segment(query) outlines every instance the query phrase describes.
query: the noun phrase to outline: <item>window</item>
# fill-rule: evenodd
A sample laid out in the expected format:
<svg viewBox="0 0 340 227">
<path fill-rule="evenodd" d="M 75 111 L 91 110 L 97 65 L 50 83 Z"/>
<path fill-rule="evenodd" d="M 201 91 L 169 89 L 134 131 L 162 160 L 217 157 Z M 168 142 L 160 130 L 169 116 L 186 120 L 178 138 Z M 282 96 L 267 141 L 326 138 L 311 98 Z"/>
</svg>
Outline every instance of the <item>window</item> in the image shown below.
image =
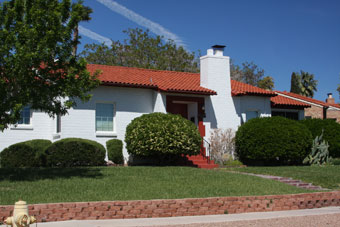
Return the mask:
<svg viewBox="0 0 340 227">
<path fill-rule="evenodd" d="M 256 111 L 247 111 L 246 114 L 246 121 L 247 121 L 253 118 L 257 118 L 258 116 L 258 112 Z"/>
<path fill-rule="evenodd" d="M 114 121 L 113 123 L 114 117 L 114 104 L 104 103 L 97 103 L 96 106 L 96 131 L 107 132 L 113 132 L 114 130 Z"/>
<path fill-rule="evenodd" d="M 298 112 L 284 111 L 272 111 L 272 116 L 280 116 L 288 118 L 288 119 L 299 120 L 299 117 Z"/>
<path fill-rule="evenodd" d="M 22 110 L 20 114 L 20 119 L 17 124 L 20 125 L 30 125 L 30 118 L 31 114 L 30 112 L 30 108 L 29 106 L 25 106 Z"/>
</svg>

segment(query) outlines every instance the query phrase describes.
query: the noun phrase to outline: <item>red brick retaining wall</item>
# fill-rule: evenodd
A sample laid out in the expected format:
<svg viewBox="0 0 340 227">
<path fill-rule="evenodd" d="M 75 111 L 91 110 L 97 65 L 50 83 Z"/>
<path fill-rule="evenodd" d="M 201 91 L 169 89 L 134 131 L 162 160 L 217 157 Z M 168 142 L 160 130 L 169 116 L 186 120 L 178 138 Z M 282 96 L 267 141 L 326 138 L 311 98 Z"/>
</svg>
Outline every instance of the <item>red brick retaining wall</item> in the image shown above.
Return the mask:
<svg viewBox="0 0 340 227">
<path fill-rule="evenodd" d="M 225 214 L 250 212 L 271 211 L 290 210 L 312 208 L 317 208 L 329 206 L 340 206 L 340 191 L 334 191 L 327 192 L 287 195 L 255 196 L 235 197 L 192 198 L 187 199 L 153 200 L 115 201 L 93 202 L 60 203 L 46 204 L 35 204 L 29 206 L 29 213 L 37 218 L 38 222 L 61 221 L 67 220 L 98 219 L 146 218 L 155 217 L 187 216 Z M 7 217 L 12 215 L 13 206 L 0 206 L 0 221 L 2 221 Z"/>
</svg>

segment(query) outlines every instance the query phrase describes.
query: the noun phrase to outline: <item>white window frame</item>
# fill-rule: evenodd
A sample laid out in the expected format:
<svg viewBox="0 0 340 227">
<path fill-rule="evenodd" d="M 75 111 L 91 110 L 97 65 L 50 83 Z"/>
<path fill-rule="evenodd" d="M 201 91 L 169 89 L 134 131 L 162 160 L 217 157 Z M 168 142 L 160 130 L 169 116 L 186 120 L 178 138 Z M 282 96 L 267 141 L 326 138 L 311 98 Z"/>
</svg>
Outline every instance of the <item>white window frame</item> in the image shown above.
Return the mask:
<svg viewBox="0 0 340 227">
<path fill-rule="evenodd" d="M 17 123 L 13 125 L 10 129 L 13 130 L 33 130 L 33 126 L 32 119 L 33 111 L 31 107 L 32 106 L 29 106 L 30 110 L 30 123 L 28 124 L 21 124 Z M 26 107 L 25 105 L 24 109 Z"/>
<path fill-rule="evenodd" d="M 94 120 L 95 118 L 94 126 L 96 137 L 115 137 L 117 136 L 116 125 L 116 104 L 115 102 L 99 101 L 95 103 L 95 111 Z M 113 131 L 97 131 L 96 122 L 97 124 L 96 118 L 97 104 L 112 104 L 113 106 Z"/>
</svg>

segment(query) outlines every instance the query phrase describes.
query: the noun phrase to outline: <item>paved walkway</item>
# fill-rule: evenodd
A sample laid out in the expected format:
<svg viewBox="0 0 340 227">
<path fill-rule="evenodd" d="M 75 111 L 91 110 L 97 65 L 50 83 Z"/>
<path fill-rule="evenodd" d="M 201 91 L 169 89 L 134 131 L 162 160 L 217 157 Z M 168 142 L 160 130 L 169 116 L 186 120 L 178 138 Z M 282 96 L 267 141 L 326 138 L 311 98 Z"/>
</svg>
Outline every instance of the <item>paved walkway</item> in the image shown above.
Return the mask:
<svg viewBox="0 0 340 227">
<path fill-rule="evenodd" d="M 268 179 L 279 181 L 283 183 L 287 184 L 301 188 L 313 190 L 328 190 L 330 189 L 323 188 L 320 186 L 316 186 L 311 183 L 307 183 L 300 180 L 296 180 L 291 178 L 285 177 L 276 176 L 259 174 L 250 173 L 242 172 L 230 171 L 232 172 L 247 175 L 255 176 L 263 178 Z"/>
<path fill-rule="evenodd" d="M 286 226 L 284 227 L 293 226 L 340 226 L 340 207 L 326 207 L 323 208 L 287 211 L 265 212 L 260 212 L 236 214 L 217 215 L 195 216 L 164 218 L 151 218 L 129 219 L 103 220 L 91 220 L 55 222 L 42 223 L 38 223 L 38 226 L 59 227 L 104 227 L 119 226 L 124 227 L 139 226 L 176 226 L 191 227 L 202 226 L 206 227 L 219 226 L 231 226 L 235 227 L 248 226 L 257 226 L 261 227 L 270 226 Z"/>
</svg>

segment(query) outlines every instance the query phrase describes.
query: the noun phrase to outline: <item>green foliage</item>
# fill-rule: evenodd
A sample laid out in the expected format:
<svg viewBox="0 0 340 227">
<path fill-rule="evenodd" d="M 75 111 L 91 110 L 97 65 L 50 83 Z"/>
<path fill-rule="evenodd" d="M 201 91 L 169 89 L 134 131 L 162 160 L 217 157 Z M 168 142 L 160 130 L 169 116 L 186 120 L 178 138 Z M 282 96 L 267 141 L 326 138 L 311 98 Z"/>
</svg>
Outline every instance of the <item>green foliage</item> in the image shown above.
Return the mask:
<svg viewBox="0 0 340 227">
<path fill-rule="evenodd" d="M 128 153 L 139 156 L 152 156 L 161 157 L 165 155 L 178 155 L 182 154 L 193 155 L 200 153 L 201 138 L 197 128 L 192 122 L 185 119 L 179 115 L 159 113 L 152 113 L 150 114 L 145 114 L 140 117 L 136 118 L 127 126 L 125 138 L 126 146 Z"/>
<path fill-rule="evenodd" d="M 258 87 L 264 89 L 269 90 L 273 90 L 274 88 L 274 81 L 272 77 L 268 76 L 267 76 L 262 79 L 263 80 L 258 81 Z"/>
<path fill-rule="evenodd" d="M 335 122 L 334 120 L 328 119 L 305 119 L 307 120 L 299 121 L 299 122 L 303 124 L 311 131 L 313 138 L 314 138 L 319 135 L 324 131 L 323 137 L 329 144 L 329 153 L 331 157 L 335 158 L 340 157 L 340 124 Z"/>
<path fill-rule="evenodd" d="M 290 92 L 297 94 L 298 94 L 302 93 L 300 91 L 300 84 L 301 76 L 297 74 L 294 71 L 291 76 L 291 87 Z"/>
<path fill-rule="evenodd" d="M 303 164 L 317 165 L 321 165 L 328 164 L 331 160 L 329 156 L 329 152 L 328 150 L 329 146 L 327 141 L 323 140 L 322 141 L 323 134 L 323 130 L 321 134 L 321 135 L 316 137 L 313 141 L 312 150 L 310 154 L 303 160 Z"/>
<path fill-rule="evenodd" d="M 241 66 L 234 64 L 232 60 L 231 61 L 230 67 L 231 79 L 245 83 L 265 89 L 272 90 L 274 87 L 274 82 L 272 77 L 268 76 L 264 77 L 265 73 L 265 71 L 252 62 L 246 62 L 242 63 L 242 66 Z"/>
<path fill-rule="evenodd" d="M 331 163 L 333 165 L 340 165 L 340 158 L 332 158 Z"/>
<path fill-rule="evenodd" d="M 314 75 L 307 72 L 305 72 L 301 70 L 300 73 L 294 72 L 292 73 L 291 82 L 291 92 L 302 95 L 304 96 L 313 98 L 314 94 L 314 91 L 317 91 L 317 87 L 318 81 L 316 80 L 314 80 Z"/>
<path fill-rule="evenodd" d="M 121 140 L 117 139 L 111 139 L 106 142 L 106 145 L 108 153 L 108 159 L 112 161 L 116 164 L 124 164 L 123 149 L 123 144 Z"/>
<path fill-rule="evenodd" d="M 71 39 L 77 24 L 82 20 L 81 16 L 85 8 L 80 1 L 73 3 L 69 0 L 60 1 L 56 0 L 11 0 L 0 3 L 0 103 L 0 126 L 2 130 L 20 119 L 20 111 L 23 106 L 31 105 L 32 109 L 39 109 L 51 115 L 58 114 L 66 114 L 68 109 L 75 104 L 74 98 L 79 98 L 84 101 L 89 100 L 90 96 L 88 92 L 98 85 L 97 78 L 86 70 L 86 61 L 72 54 L 73 48 L 78 44 L 78 38 Z"/>
<path fill-rule="evenodd" d="M 32 140 L 18 143 L 14 144 L 7 148 L 3 150 L 0 154 L 0 167 L 8 167 L 12 168 L 17 167 L 39 167 L 44 166 L 45 158 L 44 153 L 46 149 L 52 142 L 48 140 L 36 139 L 38 140 Z"/>
<path fill-rule="evenodd" d="M 152 69 L 191 72 L 199 72 L 199 67 L 197 59 L 194 52 L 190 53 L 181 46 L 178 47 L 172 40 L 163 41 L 163 37 L 159 36 L 152 36 L 148 30 L 145 31 L 141 29 L 137 28 L 135 29 L 129 29 L 123 32 L 128 35 L 128 39 L 125 39 L 123 43 L 119 41 L 113 41 L 111 47 L 109 47 L 104 44 L 85 44 L 85 50 L 81 53 L 89 63 L 111 65 L 143 68 Z"/>
<path fill-rule="evenodd" d="M 240 161 L 248 165 L 282 165 L 301 164 L 303 159 L 306 157 L 310 150 L 312 138 L 311 134 L 306 127 L 296 121 L 281 117 L 272 117 L 270 118 L 255 118 L 250 120 L 241 126 L 239 128 L 236 134 L 236 153 Z"/>
<path fill-rule="evenodd" d="M 67 138 L 58 141 L 49 146 L 46 151 L 46 165 L 50 167 L 62 167 L 85 166 L 99 166 L 104 164 L 105 153 L 105 147 L 95 141 L 77 138 Z"/>
<path fill-rule="evenodd" d="M 227 160 L 224 164 L 225 166 L 232 167 L 238 167 L 243 165 L 244 164 L 240 161 L 238 160 L 234 160 L 231 159 Z"/>
</svg>

